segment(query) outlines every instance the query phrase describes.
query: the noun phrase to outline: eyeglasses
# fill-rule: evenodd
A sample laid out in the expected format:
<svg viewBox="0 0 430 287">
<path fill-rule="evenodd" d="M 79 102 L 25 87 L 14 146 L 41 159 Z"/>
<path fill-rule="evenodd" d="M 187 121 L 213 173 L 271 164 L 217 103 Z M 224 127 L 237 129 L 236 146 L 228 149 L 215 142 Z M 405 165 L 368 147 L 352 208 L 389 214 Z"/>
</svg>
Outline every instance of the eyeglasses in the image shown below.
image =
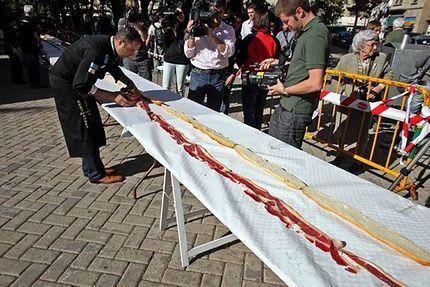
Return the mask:
<svg viewBox="0 0 430 287">
<path fill-rule="evenodd" d="M 370 48 L 378 47 L 379 43 L 377 42 L 374 42 L 370 43 L 364 43 L 363 46 L 372 47 Z"/>
</svg>

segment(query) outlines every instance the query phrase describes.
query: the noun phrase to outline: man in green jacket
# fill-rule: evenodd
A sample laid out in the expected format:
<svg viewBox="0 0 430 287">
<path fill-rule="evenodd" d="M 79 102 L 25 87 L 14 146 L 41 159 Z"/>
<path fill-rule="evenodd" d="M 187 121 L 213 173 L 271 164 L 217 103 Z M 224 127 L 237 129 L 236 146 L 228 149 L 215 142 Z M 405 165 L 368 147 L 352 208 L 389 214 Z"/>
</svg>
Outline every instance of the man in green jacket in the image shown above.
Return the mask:
<svg viewBox="0 0 430 287">
<path fill-rule="evenodd" d="M 317 108 L 320 92 L 323 85 L 323 80 L 329 54 L 329 33 L 327 28 L 322 22 L 312 11 L 308 0 L 279 0 L 275 7 L 275 13 L 288 28 L 297 32 L 297 40 L 296 44 L 288 71 L 286 79 L 283 83 L 279 81 L 276 85 L 269 86 L 269 95 L 280 94 L 282 98 L 279 105 L 275 110 L 270 120 L 269 133 L 270 135 L 295 147 L 300 149 L 304 138 L 306 127 L 311 123 L 313 111 Z M 272 64 L 277 63 L 277 60 L 271 59 L 267 59 L 261 63 L 261 68 L 266 68 Z"/>
<path fill-rule="evenodd" d="M 405 21 L 403 18 L 398 18 L 393 21 L 393 31 L 388 34 L 385 39 L 385 43 L 400 43 L 402 42 L 405 35 L 406 34 L 403 28 Z M 410 38 L 408 42 L 409 44 L 410 42 Z"/>
</svg>

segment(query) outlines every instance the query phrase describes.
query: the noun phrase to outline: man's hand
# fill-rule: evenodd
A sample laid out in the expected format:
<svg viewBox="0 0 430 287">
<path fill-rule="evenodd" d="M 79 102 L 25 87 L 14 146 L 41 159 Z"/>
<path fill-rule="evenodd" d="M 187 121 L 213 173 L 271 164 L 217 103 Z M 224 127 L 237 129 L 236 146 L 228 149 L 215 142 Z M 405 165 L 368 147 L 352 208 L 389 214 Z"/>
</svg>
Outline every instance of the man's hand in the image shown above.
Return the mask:
<svg viewBox="0 0 430 287">
<path fill-rule="evenodd" d="M 370 90 L 369 94 L 367 96 L 367 101 L 375 100 L 377 97 L 380 91 L 378 90 L 380 89 L 374 88 L 371 90 Z"/>
<path fill-rule="evenodd" d="M 120 92 L 115 98 L 114 100 L 118 105 L 126 107 L 134 106 L 141 98 L 141 97 L 131 92 Z"/>
<path fill-rule="evenodd" d="M 194 21 L 193 20 L 189 20 L 189 22 L 187 24 L 186 31 L 191 32 L 191 30 L 194 24 Z"/>
<path fill-rule="evenodd" d="M 226 86 L 232 84 L 234 81 L 236 76 L 233 72 L 233 74 L 229 75 L 225 81 L 225 84 Z"/>
<path fill-rule="evenodd" d="M 277 84 L 270 86 L 268 86 L 268 95 L 279 95 L 285 94 L 285 87 L 279 79 L 277 80 Z"/>
<path fill-rule="evenodd" d="M 259 69 L 262 70 L 267 70 L 269 69 L 271 65 L 280 63 L 278 59 L 271 58 L 267 58 L 269 59 L 266 59 L 260 63 L 260 65 Z"/>
</svg>

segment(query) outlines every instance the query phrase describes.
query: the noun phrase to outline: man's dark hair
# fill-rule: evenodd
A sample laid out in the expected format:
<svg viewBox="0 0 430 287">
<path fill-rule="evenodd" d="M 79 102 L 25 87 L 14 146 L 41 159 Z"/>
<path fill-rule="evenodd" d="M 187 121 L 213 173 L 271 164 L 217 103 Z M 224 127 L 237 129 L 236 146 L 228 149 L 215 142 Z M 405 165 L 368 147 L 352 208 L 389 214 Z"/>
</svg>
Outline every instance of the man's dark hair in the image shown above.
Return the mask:
<svg viewBox="0 0 430 287">
<path fill-rule="evenodd" d="M 295 14 L 296 9 L 300 7 L 306 12 L 311 12 L 311 6 L 308 0 L 278 0 L 275 7 L 275 15 L 278 16 L 282 13 L 288 16 Z"/>
<path fill-rule="evenodd" d="M 255 13 L 255 18 L 254 18 L 252 30 L 255 32 L 262 30 L 266 33 L 270 33 L 270 16 L 268 10 L 257 10 Z"/>
<path fill-rule="evenodd" d="M 115 36 L 115 38 L 120 39 L 122 39 L 127 42 L 137 41 L 141 42 L 142 40 L 137 30 L 131 27 L 128 26 L 124 28 L 119 30 L 118 31 Z"/>
<path fill-rule="evenodd" d="M 256 10 L 257 8 L 257 4 L 255 2 L 251 1 L 250 1 L 246 3 L 246 9 L 252 9 Z"/>
</svg>

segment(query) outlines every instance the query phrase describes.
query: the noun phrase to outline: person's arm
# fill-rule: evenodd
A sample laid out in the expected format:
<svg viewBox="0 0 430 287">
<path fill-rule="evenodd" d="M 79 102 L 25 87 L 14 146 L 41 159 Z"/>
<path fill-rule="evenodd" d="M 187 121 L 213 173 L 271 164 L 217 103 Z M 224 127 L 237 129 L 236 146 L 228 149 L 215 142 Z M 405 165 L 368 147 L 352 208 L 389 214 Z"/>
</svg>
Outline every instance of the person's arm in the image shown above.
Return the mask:
<svg viewBox="0 0 430 287">
<path fill-rule="evenodd" d="M 97 89 L 97 90 L 93 95 L 99 103 L 109 103 L 114 102 L 121 106 L 128 107 L 136 105 L 136 104 L 140 99 L 141 98 L 136 95 L 125 95 L 120 92 L 114 92 L 108 91 L 101 89 Z"/>
<path fill-rule="evenodd" d="M 217 49 L 223 57 L 227 58 L 231 57 L 234 53 L 235 49 L 234 45 L 236 40 L 234 29 L 230 27 L 232 29 L 228 29 L 228 34 L 225 40 L 222 40 L 217 37 L 211 28 L 208 28 L 208 36 L 210 40 L 214 43 Z"/>
<path fill-rule="evenodd" d="M 385 57 L 381 56 L 384 58 L 382 58 L 384 62 L 382 72 L 380 76 L 380 78 L 386 79 L 387 80 L 391 80 L 393 75 L 393 71 L 392 71 L 391 67 Z M 372 88 L 367 98 L 368 100 L 372 100 L 376 98 L 376 96 L 382 92 L 384 90 L 385 86 L 384 84 L 378 84 L 378 85 Z"/>
<path fill-rule="evenodd" d="M 214 43 L 218 51 L 219 51 L 223 56 L 226 51 L 227 48 L 225 43 L 223 41 L 216 37 L 216 36 L 213 31 L 213 29 L 209 28 L 208 31 L 208 36 L 210 40 Z"/>
<path fill-rule="evenodd" d="M 192 37 L 190 33 L 193 28 L 193 20 L 190 20 L 187 25 L 186 31 L 186 35 L 190 36 L 185 40 L 184 48 L 184 52 L 187 58 L 191 58 L 195 56 L 196 50 L 195 52 L 196 46 L 196 40 L 194 36 L 193 35 Z"/>
<path fill-rule="evenodd" d="M 72 83 L 72 88 L 83 97 L 87 97 L 94 85 L 97 80 L 96 73 L 100 66 L 102 62 L 92 49 L 89 47 L 85 47 L 87 48 L 79 65 L 77 69 L 74 77 Z"/>
<path fill-rule="evenodd" d="M 131 79 L 126 76 L 119 66 L 116 66 L 108 70 L 111 75 L 112 75 L 116 82 L 119 81 L 125 84 L 127 87 L 132 89 L 136 87 Z"/>
<path fill-rule="evenodd" d="M 277 84 L 268 87 L 269 95 L 276 95 L 276 94 L 288 96 L 291 95 L 304 95 L 322 91 L 321 90 L 323 85 L 323 81 L 325 70 L 323 69 L 313 69 L 308 71 L 309 75 L 308 79 L 305 80 L 289 87 L 285 87 L 283 83 L 278 80 Z"/>
<path fill-rule="evenodd" d="M 308 73 L 308 78 L 294 85 L 285 88 L 283 84 L 278 80 L 278 84 L 269 87 L 269 94 L 284 94 L 285 96 L 292 95 L 302 95 L 313 94 L 322 91 L 325 69 L 327 64 L 328 46 L 328 34 L 326 35 L 321 34 L 307 41 L 305 46 L 306 58 L 306 66 Z"/>
</svg>

